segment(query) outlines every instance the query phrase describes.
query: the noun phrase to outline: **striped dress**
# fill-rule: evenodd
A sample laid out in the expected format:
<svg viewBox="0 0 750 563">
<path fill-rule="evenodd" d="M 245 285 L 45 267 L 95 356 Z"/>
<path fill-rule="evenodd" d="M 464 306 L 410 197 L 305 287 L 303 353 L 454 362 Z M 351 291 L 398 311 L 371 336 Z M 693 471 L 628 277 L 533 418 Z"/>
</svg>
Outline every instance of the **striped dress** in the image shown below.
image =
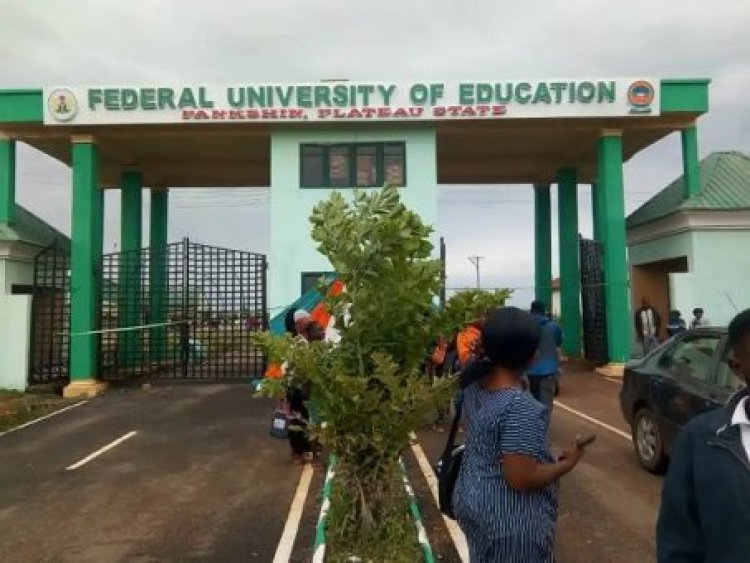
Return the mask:
<svg viewBox="0 0 750 563">
<path fill-rule="evenodd" d="M 557 515 L 557 486 L 553 485 L 536 492 L 519 492 L 509 487 L 502 475 L 502 459 L 504 453 L 516 453 L 535 457 L 540 462 L 553 462 L 549 448 L 548 431 L 550 411 L 528 394 L 516 388 L 488 391 L 473 383 L 464 390 L 463 411 L 467 434 L 463 463 L 454 494 L 454 504 L 456 517 L 467 538 L 472 563 L 553 563 L 554 532 Z"/>
</svg>

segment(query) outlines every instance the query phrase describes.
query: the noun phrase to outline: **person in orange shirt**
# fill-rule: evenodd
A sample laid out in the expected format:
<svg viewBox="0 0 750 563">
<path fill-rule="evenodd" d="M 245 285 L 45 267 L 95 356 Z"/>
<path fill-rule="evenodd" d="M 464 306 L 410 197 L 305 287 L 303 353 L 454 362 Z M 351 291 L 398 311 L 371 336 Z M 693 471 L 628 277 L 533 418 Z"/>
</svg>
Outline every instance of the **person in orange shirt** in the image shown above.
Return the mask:
<svg viewBox="0 0 750 563">
<path fill-rule="evenodd" d="M 478 319 L 467 326 L 466 328 L 459 332 L 456 338 L 456 344 L 460 368 L 463 369 L 473 361 L 479 359 L 484 355 L 481 352 L 481 337 L 484 320 L 484 315 L 480 315 Z"/>
</svg>

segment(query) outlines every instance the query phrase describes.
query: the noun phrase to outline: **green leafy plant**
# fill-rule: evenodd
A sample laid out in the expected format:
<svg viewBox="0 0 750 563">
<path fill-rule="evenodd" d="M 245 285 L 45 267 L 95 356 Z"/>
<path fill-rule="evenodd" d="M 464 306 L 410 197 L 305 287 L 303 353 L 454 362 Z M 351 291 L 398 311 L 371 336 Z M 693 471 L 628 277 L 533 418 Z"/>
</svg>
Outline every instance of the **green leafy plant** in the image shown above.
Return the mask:
<svg viewBox="0 0 750 563">
<path fill-rule="evenodd" d="M 454 390 L 454 381 L 448 377 L 435 384 L 421 368 L 439 334 L 447 334 L 461 327 L 478 308 L 502 304 L 508 293 L 455 296 L 442 311 L 435 307 L 441 282 L 440 262 L 432 258 L 431 228 L 401 202 L 398 189 L 389 185 L 378 191 L 356 192 L 351 202 L 336 192 L 315 207 L 311 218 L 313 239 L 345 285 L 345 292 L 326 299 L 342 339 L 335 345 L 320 342 L 308 343 L 290 336 L 257 335 L 254 340 L 272 362 L 286 362 L 285 378 L 268 382 L 264 392 L 275 396 L 291 384 L 311 387 L 312 401 L 323 424 L 313 427 L 313 434 L 338 457 L 327 536 L 332 560 L 345 560 L 353 553 L 365 560 L 412 561 L 419 559 L 415 534 L 403 532 L 409 516 L 398 464 L 399 453 L 409 445 L 410 433 L 440 404 L 448 401 Z"/>
</svg>

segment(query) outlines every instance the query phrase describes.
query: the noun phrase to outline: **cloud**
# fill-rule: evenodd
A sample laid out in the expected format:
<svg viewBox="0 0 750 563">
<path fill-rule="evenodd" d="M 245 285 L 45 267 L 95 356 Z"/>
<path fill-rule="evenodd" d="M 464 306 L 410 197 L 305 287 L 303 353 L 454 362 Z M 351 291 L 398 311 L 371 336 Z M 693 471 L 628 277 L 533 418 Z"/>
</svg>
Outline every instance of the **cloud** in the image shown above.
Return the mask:
<svg viewBox="0 0 750 563">
<path fill-rule="evenodd" d="M 244 0 L 204 2 L 133 0 L 118 3 L 89 0 L 46 0 L 43 7 L 27 0 L 4 0 L 0 33 L 1 87 L 24 87 L 60 83 L 125 83 L 183 81 L 247 82 L 316 80 L 331 77 L 372 80 L 518 78 L 606 76 L 711 77 L 712 111 L 700 121 L 699 139 L 702 156 L 716 149 L 739 149 L 750 153 L 750 106 L 745 99 L 750 86 L 750 5 L 747 0 L 725 0 L 708 5 L 704 0 L 683 0 L 678 3 L 637 0 L 617 3 L 586 0 L 519 2 L 512 3 L 484 0 L 467 3 L 427 0 L 364 2 L 329 0 L 250 2 Z M 440 233 L 447 238 L 449 258 L 449 286 L 471 285 L 475 276 L 467 254 L 487 256 L 482 266 L 487 284 L 527 288 L 533 283 L 533 221 L 532 192 L 529 186 L 448 186 L 440 188 Z M 190 236 L 206 242 L 261 251 L 268 249 L 268 209 L 263 201 L 245 192 L 232 192 L 240 204 L 237 208 L 215 206 L 215 193 L 181 192 L 172 196 L 170 237 Z M 65 230 L 70 224 L 70 174 L 64 167 L 28 148 L 19 152 L 19 201 Z M 679 136 L 673 135 L 633 158 L 626 166 L 627 210 L 632 210 L 681 173 Z M 117 242 L 118 193 L 107 195 L 107 245 L 111 250 Z M 590 233 L 591 200 L 584 185 L 578 200 L 582 233 Z"/>
</svg>

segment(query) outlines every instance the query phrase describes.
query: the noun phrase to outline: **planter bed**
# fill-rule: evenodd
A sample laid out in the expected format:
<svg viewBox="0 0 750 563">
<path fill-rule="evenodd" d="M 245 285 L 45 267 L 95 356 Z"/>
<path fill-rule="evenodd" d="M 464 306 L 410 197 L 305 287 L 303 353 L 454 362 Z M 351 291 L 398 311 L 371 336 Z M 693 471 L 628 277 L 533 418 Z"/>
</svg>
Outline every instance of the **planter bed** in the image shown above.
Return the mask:
<svg viewBox="0 0 750 563">
<path fill-rule="evenodd" d="M 327 516 L 330 505 L 330 499 L 335 473 L 336 460 L 332 454 L 329 459 L 327 471 L 321 496 L 321 507 L 315 533 L 314 548 L 312 563 L 326 563 L 326 534 Z M 409 511 L 415 526 L 416 540 L 419 544 L 425 563 L 435 563 L 435 558 L 426 531 L 415 495 L 409 481 L 403 461 L 399 460 L 405 492 L 409 502 Z M 352 557 L 351 562 L 362 562 L 360 558 Z"/>
</svg>

